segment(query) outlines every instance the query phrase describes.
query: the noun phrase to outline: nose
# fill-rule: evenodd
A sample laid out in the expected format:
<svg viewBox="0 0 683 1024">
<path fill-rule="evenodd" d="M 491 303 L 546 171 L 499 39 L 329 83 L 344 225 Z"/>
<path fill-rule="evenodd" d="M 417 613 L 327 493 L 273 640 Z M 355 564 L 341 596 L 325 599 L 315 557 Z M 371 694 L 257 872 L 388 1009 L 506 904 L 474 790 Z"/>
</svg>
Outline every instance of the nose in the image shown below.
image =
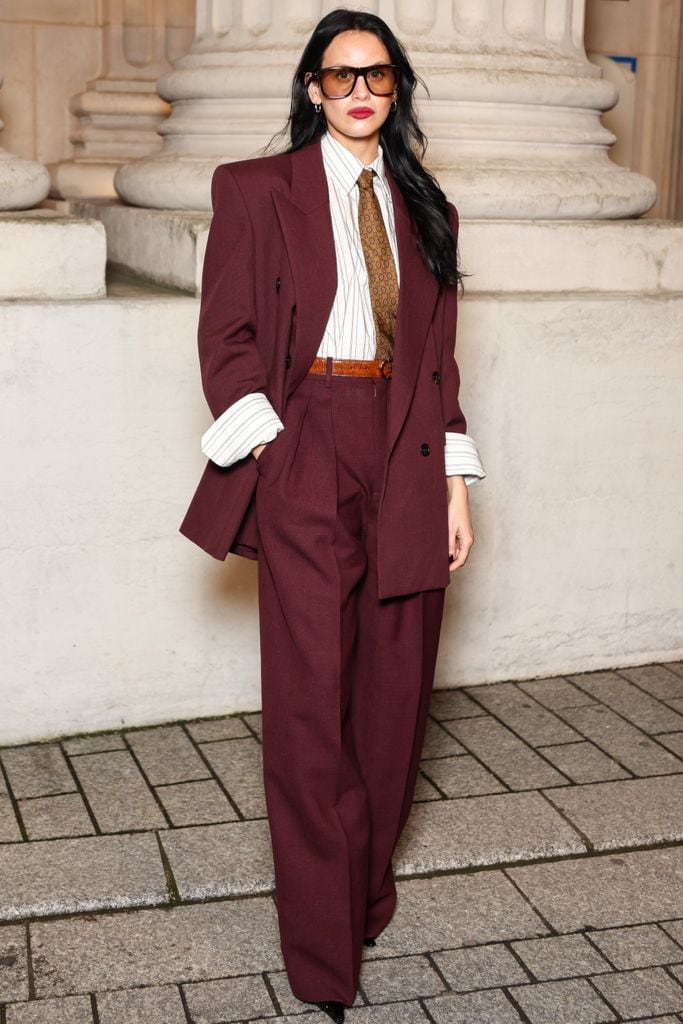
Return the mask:
<svg viewBox="0 0 683 1024">
<path fill-rule="evenodd" d="M 358 75 L 353 91 L 354 98 L 363 99 L 367 99 L 370 94 L 370 92 L 367 86 L 364 76 Z"/>
</svg>

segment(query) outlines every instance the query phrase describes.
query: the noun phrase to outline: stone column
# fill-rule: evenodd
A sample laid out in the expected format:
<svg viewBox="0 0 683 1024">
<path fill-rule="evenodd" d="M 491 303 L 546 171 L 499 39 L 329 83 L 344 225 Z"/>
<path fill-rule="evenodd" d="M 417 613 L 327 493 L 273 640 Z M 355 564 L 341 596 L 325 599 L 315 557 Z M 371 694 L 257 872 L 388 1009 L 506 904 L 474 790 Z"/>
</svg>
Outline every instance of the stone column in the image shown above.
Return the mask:
<svg viewBox="0 0 683 1024">
<path fill-rule="evenodd" d="M 611 162 L 607 151 L 615 137 L 600 123 L 600 113 L 616 103 L 616 90 L 586 58 L 583 42 L 585 0 L 420 0 L 376 0 L 368 6 L 390 23 L 408 49 L 415 68 L 429 86 L 429 100 L 421 90 L 420 107 L 430 144 L 427 161 L 465 218 L 619 218 L 636 216 L 650 208 L 655 198 L 654 183 Z M 174 105 L 171 117 L 159 128 L 165 142 L 159 156 L 119 168 L 114 183 L 124 201 L 143 206 L 188 209 L 210 209 L 209 182 L 215 164 L 256 154 L 287 120 L 291 75 L 310 31 L 323 13 L 323 0 L 197 0 L 196 39 L 191 49 L 158 84 L 160 94 Z"/>
<path fill-rule="evenodd" d="M 86 91 L 73 96 L 68 109 L 79 121 L 69 138 L 74 147 L 74 158 L 50 166 L 54 193 L 66 199 L 87 196 L 116 197 L 113 180 L 116 168 L 127 161 L 155 154 L 163 144 L 157 130 L 172 109 L 157 93 L 157 79 L 169 69 L 166 17 L 167 0 L 105 0 L 105 22 L 103 30 L 104 75 L 87 84 Z"/>
<path fill-rule="evenodd" d="M 39 163 L 21 158 L 0 147 L 0 211 L 29 209 L 46 198 L 49 190 L 49 176 L 47 170 Z M 0 119 L 0 133 L 5 125 Z M 3 80 L 0 74 L 0 87 Z"/>
</svg>

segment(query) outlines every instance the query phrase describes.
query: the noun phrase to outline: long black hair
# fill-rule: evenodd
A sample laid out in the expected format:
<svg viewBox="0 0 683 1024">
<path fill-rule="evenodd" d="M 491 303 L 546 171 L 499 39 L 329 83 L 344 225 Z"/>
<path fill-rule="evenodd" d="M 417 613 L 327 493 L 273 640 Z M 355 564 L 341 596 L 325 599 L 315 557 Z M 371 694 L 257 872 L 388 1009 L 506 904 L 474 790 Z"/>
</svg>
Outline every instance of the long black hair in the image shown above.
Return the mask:
<svg viewBox="0 0 683 1024">
<path fill-rule="evenodd" d="M 416 231 L 423 260 L 441 285 L 461 284 L 463 275 L 459 270 L 457 246 L 449 223 L 446 197 L 435 178 L 421 165 L 427 146 L 427 139 L 419 124 L 413 95 L 419 82 L 426 89 L 425 83 L 415 73 L 404 48 L 384 21 L 374 14 L 341 8 L 330 12 L 318 22 L 302 54 L 293 78 L 291 104 L 288 122 L 278 136 L 290 135 L 290 144 L 286 152 L 293 152 L 313 142 L 327 131 L 325 118 L 316 113 L 308 95 L 306 73 L 320 68 L 325 50 L 338 34 L 349 30 L 371 32 L 383 43 L 398 71 L 398 90 L 396 110 L 390 111 L 381 129 L 380 137 L 385 160 L 401 191 Z"/>
</svg>

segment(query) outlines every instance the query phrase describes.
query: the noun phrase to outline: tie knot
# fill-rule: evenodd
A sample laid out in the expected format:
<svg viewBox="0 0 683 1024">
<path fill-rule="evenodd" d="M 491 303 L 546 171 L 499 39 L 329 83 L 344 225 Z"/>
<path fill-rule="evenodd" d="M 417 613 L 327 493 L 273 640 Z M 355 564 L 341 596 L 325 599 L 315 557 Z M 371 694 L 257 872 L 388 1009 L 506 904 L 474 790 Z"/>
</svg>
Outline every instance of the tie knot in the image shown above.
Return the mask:
<svg viewBox="0 0 683 1024">
<path fill-rule="evenodd" d="M 358 184 L 361 191 L 369 191 L 373 190 L 373 179 L 376 172 L 371 169 L 364 169 L 359 176 L 358 180 Z"/>
</svg>

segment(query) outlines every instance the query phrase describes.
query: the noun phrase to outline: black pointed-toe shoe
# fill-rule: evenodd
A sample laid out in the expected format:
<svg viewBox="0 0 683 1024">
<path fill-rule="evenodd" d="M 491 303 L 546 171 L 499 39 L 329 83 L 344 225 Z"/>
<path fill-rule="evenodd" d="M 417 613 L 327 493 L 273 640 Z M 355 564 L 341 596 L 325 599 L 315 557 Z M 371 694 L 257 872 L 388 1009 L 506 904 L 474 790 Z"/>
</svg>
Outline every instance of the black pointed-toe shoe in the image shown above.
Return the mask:
<svg viewBox="0 0 683 1024">
<path fill-rule="evenodd" d="M 373 938 L 365 938 L 363 941 L 364 945 L 367 946 L 372 947 L 376 946 L 376 940 Z"/>
<path fill-rule="evenodd" d="M 315 1004 L 322 1010 L 337 1024 L 343 1024 L 344 1020 L 344 1004 L 338 1001 L 320 1001 Z"/>
</svg>

